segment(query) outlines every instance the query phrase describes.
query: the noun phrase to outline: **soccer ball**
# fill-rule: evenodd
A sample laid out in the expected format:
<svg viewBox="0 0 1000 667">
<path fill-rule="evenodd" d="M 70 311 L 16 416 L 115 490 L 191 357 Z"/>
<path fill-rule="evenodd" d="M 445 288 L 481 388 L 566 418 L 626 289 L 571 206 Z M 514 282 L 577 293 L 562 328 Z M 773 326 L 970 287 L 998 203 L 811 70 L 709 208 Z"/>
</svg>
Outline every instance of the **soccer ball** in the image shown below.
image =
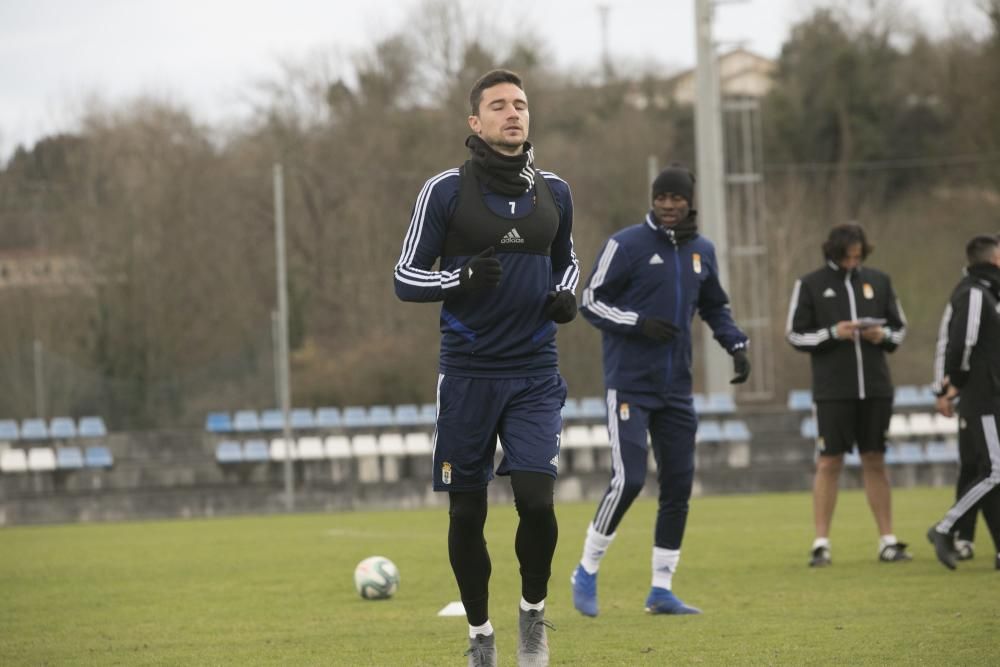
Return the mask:
<svg viewBox="0 0 1000 667">
<path fill-rule="evenodd" d="M 357 566 L 354 573 L 355 588 L 362 598 L 370 600 L 388 599 L 394 595 L 398 589 L 400 580 L 399 572 L 395 564 L 387 558 L 380 556 L 372 556 L 361 561 Z"/>
</svg>

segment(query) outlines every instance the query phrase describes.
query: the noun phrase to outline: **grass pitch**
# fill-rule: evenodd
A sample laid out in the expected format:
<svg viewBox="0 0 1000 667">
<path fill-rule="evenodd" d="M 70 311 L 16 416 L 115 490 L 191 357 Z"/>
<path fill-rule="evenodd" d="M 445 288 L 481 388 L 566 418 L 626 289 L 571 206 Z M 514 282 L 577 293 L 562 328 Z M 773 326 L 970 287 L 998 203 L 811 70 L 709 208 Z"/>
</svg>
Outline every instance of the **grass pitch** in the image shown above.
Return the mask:
<svg viewBox="0 0 1000 667">
<path fill-rule="evenodd" d="M 446 554 L 447 511 L 441 509 L 0 529 L 0 665 L 465 665 L 465 619 L 436 617 L 437 611 L 458 596 Z M 578 558 L 594 504 L 559 504 L 560 534 L 547 606 L 553 665 L 658 665 L 997 664 L 1000 654 L 1000 572 L 994 570 L 988 531 L 979 525 L 976 558 L 952 573 L 937 563 L 923 533 L 951 504 L 949 489 L 910 489 L 894 491 L 896 533 L 912 544 L 914 562 L 886 565 L 876 561 L 876 530 L 861 492 L 842 491 L 834 522 L 833 567 L 814 571 L 806 566 L 812 536 L 810 495 L 801 493 L 694 498 L 674 592 L 705 611 L 704 616 L 646 617 L 641 608 L 648 590 L 654 503 L 643 499 L 632 508 L 602 566 L 599 582 L 600 617 L 584 618 L 572 609 L 568 578 Z M 519 579 L 513 545 L 516 516 L 511 507 L 491 506 L 486 533 L 492 557 L 491 610 L 502 665 L 515 665 Z M 356 562 L 374 553 L 390 557 L 401 568 L 401 591 L 390 601 L 363 601 L 353 591 L 352 574 Z"/>
</svg>

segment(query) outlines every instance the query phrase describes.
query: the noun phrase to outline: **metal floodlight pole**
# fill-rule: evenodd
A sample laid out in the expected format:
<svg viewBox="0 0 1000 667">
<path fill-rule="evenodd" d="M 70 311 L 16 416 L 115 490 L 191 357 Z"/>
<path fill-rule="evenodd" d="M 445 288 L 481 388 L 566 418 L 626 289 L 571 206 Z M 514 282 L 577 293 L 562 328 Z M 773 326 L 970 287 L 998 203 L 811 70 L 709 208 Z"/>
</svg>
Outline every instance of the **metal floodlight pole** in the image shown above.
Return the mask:
<svg viewBox="0 0 1000 667">
<path fill-rule="evenodd" d="M 294 509 L 293 468 L 292 454 L 293 450 L 290 417 L 290 383 L 288 327 L 287 273 L 285 255 L 285 232 L 283 170 L 281 164 L 274 164 L 273 169 L 275 216 L 276 263 L 278 306 L 277 330 L 278 336 L 277 374 L 283 422 L 283 437 L 285 446 L 284 473 L 285 508 L 290 511 Z"/>
<path fill-rule="evenodd" d="M 728 252 L 720 98 L 716 55 L 712 37 L 713 0 L 694 0 L 697 53 L 695 122 L 697 163 L 697 208 L 699 212 L 699 225 L 715 246 L 720 281 L 725 289 L 728 285 Z M 702 336 L 706 391 L 710 393 L 732 393 L 732 386 L 729 382 L 731 363 L 726 353 L 715 343 L 711 329 L 704 327 Z"/>
<path fill-rule="evenodd" d="M 34 388 L 35 390 L 35 417 L 42 419 L 46 418 L 46 395 L 44 365 L 44 354 L 42 342 L 36 338 L 33 343 Z"/>
</svg>

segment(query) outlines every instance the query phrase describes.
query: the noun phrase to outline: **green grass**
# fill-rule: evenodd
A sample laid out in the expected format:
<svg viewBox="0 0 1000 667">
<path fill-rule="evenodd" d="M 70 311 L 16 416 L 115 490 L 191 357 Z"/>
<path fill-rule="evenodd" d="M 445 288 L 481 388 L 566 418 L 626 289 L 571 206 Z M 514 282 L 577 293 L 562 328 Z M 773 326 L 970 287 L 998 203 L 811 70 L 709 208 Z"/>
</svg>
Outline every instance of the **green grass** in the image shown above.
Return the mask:
<svg viewBox="0 0 1000 667">
<path fill-rule="evenodd" d="M 0 530 L 0 665 L 463 665 L 466 628 L 464 618 L 438 618 L 435 612 L 458 597 L 446 554 L 446 510 L 429 510 L 11 528 Z M 553 665 L 802 664 L 997 664 L 1000 642 L 1000 572 L 994 571 L 988 532 L 979 525 L 977 558 L 950 573 L 936 561 L 922 533 L 948 507 L 952 493 L 946 489 L 909 489 L 894 492 L 896 534 L 912 543 L 915 561 L 891 566 L 876 562 L 876 531 L 860 491 L 842 491 L 832 534 L 834 567 L 815 571 L 805 566 L 811 537 L 811 498 L 803 493 L 694 498 L 675 592 L 707 613 L 693 617 L 648 617 L 641 612 L 648 585 L 654 503 L 643 499 L 632 508 L 603 564 L 600 576 L 601 615 L 595 620 L 578 615 L 571 607 L 568 577 L 578 557 L 594 504 L 559 504 L 560 536 L 546 615 L 558 629 L 550 634 Z M 493 565 L 491 609 L 502 665 L 515 665 L 516 618 L 519 584 L 513 546 L 515 515 L 510 507 L 492 506 L 487 526 Z M 353 591 L 352 574 L 356 562 L 374 553 L 389 556 L 401 569 L 401 591 L 391 601 L 362 601 Z"/>
</svg>

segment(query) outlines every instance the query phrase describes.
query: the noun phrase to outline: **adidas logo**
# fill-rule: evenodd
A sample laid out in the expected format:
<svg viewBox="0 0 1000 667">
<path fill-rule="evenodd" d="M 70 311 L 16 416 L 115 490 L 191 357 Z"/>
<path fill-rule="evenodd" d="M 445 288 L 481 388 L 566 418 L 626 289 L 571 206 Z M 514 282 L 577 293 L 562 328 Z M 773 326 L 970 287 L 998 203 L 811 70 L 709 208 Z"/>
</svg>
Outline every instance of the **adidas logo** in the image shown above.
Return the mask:
<svg viewBox="0 0 1000 667">
<path fill-rule="evenodd" d="M 659 253 L 655 253 L 650 259 L 648 263 L 651 265 L 660 264 L 664 263 L 663 259 L 657 254 Z"/>
<path fill-rule="evenodd" d="M 516 229 L 517 228 L 512 228 L 507 234 L 503 236 L 501 240 L 501 244 L 522 244 L 525 242 Z"/>
<path fill-rule="evenodd" d="M 835 291 L 831 288 L 828 287 L 823 293 L 823 297 L 828 298 L 832 298 L 836 296 L 836 295 Z"/>
<path fill-rule="evenodd" d="M 549 463 L 558 469 L 559 464 L 558 455 L 557 455 L 553 457 L 552 458 Z"/>
</svg>

